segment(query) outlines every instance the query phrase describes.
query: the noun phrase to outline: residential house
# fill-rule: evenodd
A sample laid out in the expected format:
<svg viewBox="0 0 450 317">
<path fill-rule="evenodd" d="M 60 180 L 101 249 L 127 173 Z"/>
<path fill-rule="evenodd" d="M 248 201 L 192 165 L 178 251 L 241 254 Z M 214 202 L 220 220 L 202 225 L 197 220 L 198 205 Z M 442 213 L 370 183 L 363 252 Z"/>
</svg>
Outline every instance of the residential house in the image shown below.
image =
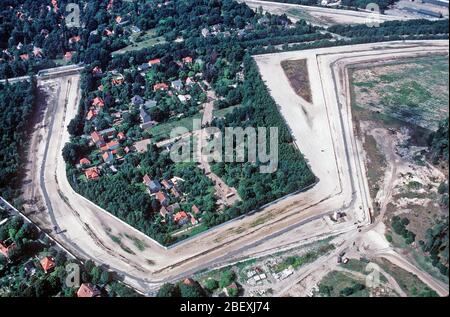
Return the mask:
<svg viewBox="0 0 450 317">
<path fill-rule="evenodd" d="M 42 57 L 42 55 L 43 53 L 41 48 L 37 47 L 34 46 L 33 49 L 33 55 L 36 57 Z"/>
<path fill-rule="evenodd" d="M 143 98 L 137 95 L 136 95 L 132 97 L 131 102 L 134 104 L 132 105 L 138 106 L 142 105 L 144 102 Z"/>
<path fill-rule="evenodd" d="M 118 136 L 119 140 L 122 141 L 126 140 L 126 136 L 123 132 L 119 132 L 117 136 Z"/>
<path fill-rule="evenodd" d="M 98 66 L 97 66 L 93 68 L 92 73 L 95 77 L 96 76 L 102 75 L 102 69 Z"/>
<path fill-rule="evenodd" d="M 4 241 L 5 242 L 0 242 L 0 252 L 5 258 L 9 258 L 10 252 L 16 248 L 16 244 L 14 243 L 9 244 Z"/>
<path fill-rule="evenodd" d="M 28 277 L 33 276 L 34 276 L 36 272 L 36 268 L 34 263 L 32 259 L 29 259 L 24 265 L 24 270 L 26 274 Z"/>
<path fill-rule="evenodd" d="M 114 141 L 109 142 L 106 144 L 107 150 L 114 151 L 112 150 L 116 150 L 120 147 L 120 143 L 116 140 L 112 140 Z"/>
<path fill-rule="evenodd" d="M 189 218 L 187 213 L 183 211 L 180 211 L 173 215 L 173 221 L 179 225 L 183 225 L 189 222 Z"/>
<path fill-rule="evenodd" d="M 161 189 L 162 188 L 160 183 L 156 180 L 151 180 L 148 184 L 147 186 L 151 193 L 156 193 L 160 191 Z"/>
<path fill-rule="evenodd" d="M 149 69 L 150 67 L 149 63 L 144 63 L 140 65 L 139 64 L 138 69 L 140 71 L 144 71 Z"/>
<path fill-rule="evenodd" d="M 192 212 L 196 215 L 200 214 L 201 213 L 199 208 L 194 204 L 191 209 Z"/>
<path fill-rule="evenodd" d="M 169 88 L 169 86 L 165 83 L 158 83 L 153 86 L 154 93 L 155 92 L 159 90 L 168 90 Z"/>
<path fill-rule="evenodd" d="M 118 85 L 122 85 L 124 83 L 124 79 L 123 75 L 119 74 L 112 78 L 112 84 L 116 86 Z"/>
<path fill-rule="evenodd" d="M 93 167 L 93 168 L 88 169 L 85 171 L 85 175 L 88 180 L 98 180 L 100 176 L 100 172 L 98 168 L 97 167 Z"/>
<path fill-rule="evenodd" d="M 102 98 L 98 97 L 94 98 L 92 102 L 92 106 L 97 107 L 102 107 L 104 106 L 104 102 Z"/>
<path fill-rule="evenodd" d="M 89 165 L 91 164 L 90 160 L 86 158 L 82 158 L 80 161 L 80 165 Z"/>
<path fill-rule="evenodd" d="M 188 56 L 186 57 L 185 57 L 182 59 L 183 63 L 188 64 L 192 63 L 193 62 L 193 58 L 189 56 Z"/>
<path fill-rule="evenodd" d="M 105 145 L 105 142 L 103 137 L 99 132 L 95 131 L 91 133 L 91 137 L 92 141 L 96 144 L 96 146 L 100 148 L 101 147 Z"/>
<path fill-rule="evenodd" d="M 83 283 L 80 287 L 77 292 L 77 297 L 100 297 L 101 293 L 96 286 L 95 286 L 90 283 Z"/>
<path fill-rule="evenodd" d="M 199 222 L 192 214 L 188 214 L 190 215 L 190 221 L 192 225 L 195 225 L 199 223 Z"/>
<path fill-rule="evenodd" d="M 43 258 L 40 261 L 40 263 L 45 273 L 47 273 L 51 271 L 56 265 L 54 260 L 48 256 Z"/>
<path fill-rule="evenodd" d="M 192 99 L 191 95 L 187 94 L 185 95 L 178 95 L 178 99 L 182 102 L 184 103 Z"/>
<path fill-rule="evenodd" d="M 160 191 L 156 193 L 156 197 L 162 206 L 167 206 L 169 202 L 169 200 L 165 193 L 164 193 L 161 191 Z"/>
<path fill-rule="evenodd" d="M 144 105 L 147 109 L 150 109 L 157 106 L 157 102 L 154 100 L 147 100 Z"/>
<path fill-rule="evenodd" d="M 207 28 L 203 28 L 201 31 L 202 36 L 205 38 L 209 36 L 210 34 L 209 30 Z"/>
<path fill-rule="evenodd" d="M 164 219 L 167 214 L 171 215 L 171 214 L 168 209 L 164 206 L 161 207 L 159 212 L 162 217 L 163 217 Z"/>
<path fill-rule="evenodd" d="M 166 190 L 170 190 L 173 186 L 173 184 L 169 181 L 165 179 L 161 181 L 162 186 L 163 185 Z"/>
<path fill-rule="evenodd" d="M 25 61 L 29 59 L 29 55 L 27 54 L 22 54 L 19 56 L 22 61 Z"/>
<path fill-rule="evenodd" d="M 152 181 L 150 177 L 149 177 L 147 173 L 146 175 L 144 175 L 143 179 L 143 183 L 148 187 L 151 181 Z"/>
<path fill-rule="evenodd" d="M 181 91 L 183 89 L 183 85 L 182 81 L 178 79 L 179 80 L 172 81 L 171 84 L 172 88 L 176 89 L 177 91 Z"/>
<path fill-rule="evenodd" d="M 161 60 L 159 59 L 153 59 L 148 62 L 150 66 L 151 67 L 157 65 L 161 63 Z"/>
<path fill-rule="evenodd" d="M 109 128 L 107 129 L 101 130 L 99 133 L 104 137 L 110 138 L 114 137 L 114 136 L 116 132 L 115 128 Z"/>
<path fill-rule="evenodd" d="M 181 196 L 181 195 L 179 191 L 178 191 L 176 187 L 172 187 L 170 191 L 172 195 L 176 198 L 182 197 Z"/>
<path fill-rule="evenodd" d="M 185 83 L 187 86 L 191 86 L 195 84 L 195 81 L 190 77 L 188 77 L 185 82 Z"/>
<path fill-rule="evenodd" d="M 181 210 L 181 205 L 180 207 L 179 203 L 175 203 L 167 207 L 168 212 L 172 214 L 176 212 Z"/>
<path fill-rule="evenodd" d="M 153 126 L 154 124 L 154 123 L 151 118 L 151 117 L 144 108 L 145 107 L 141 107 L 140 110 L 140 117 L 141 121 L 140 128 L 144 130 L 149 128 Z"/>
<path fill-rule="evenodd" d="M 97 111 L 94 109 L 90 109 L 86 115 L 86 120 L 89 121 L 90 121 L 97 116 Z"/>
<path fill-rule="evenodd" d="M 114 156 L 113 155 L 110 151 L 107 151 L 102 154 L 102 159 L 103 159 L 105 163 L 110 163 L 114 160 Z"/>
</svg>

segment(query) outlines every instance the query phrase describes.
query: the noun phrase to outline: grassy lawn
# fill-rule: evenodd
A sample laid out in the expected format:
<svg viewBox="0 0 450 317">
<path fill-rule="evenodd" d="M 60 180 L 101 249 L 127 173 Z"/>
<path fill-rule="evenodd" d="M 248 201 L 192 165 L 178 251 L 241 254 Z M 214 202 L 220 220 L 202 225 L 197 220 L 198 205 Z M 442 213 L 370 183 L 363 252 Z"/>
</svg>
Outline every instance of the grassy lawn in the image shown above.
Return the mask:
<svg viewBox="0 0 450 317">
<path fill-rule="evenodd" d="M 149 129 L 150 134 L 152 135 L 154 139 L 158 140 L 162 140 L 170 138 L 170 133 L 174 128 L 181 127 L 186 128 L 190 133 L 193 128 L 193 119 L 202 119 L 202 114 L 199 113 L 193 116 L 180 119 L 172 119 L 167 122 L 159 124 Z"/>
<path fill-rule="evenodd" d="M 116 51 L 112 53 L 112 56 L 122 54 L 127 52 L 140 50 L 147 47 L 151 47 L 155 45 L 162 44 L 166 43 L 164 37 L 156 35 L 154 30 L 149 30 L 144 32 L 132 34 L 130 38 L 132 43 L 126 47 Z"/>
<path fill-rule="evenodd" d="M 238 108 L 241 105 L 234 105 L 236 106 L 231 106 L 223 109 L 215 110 L 213 112 L 213 116 L 218 118 L 222 118 L 226 116 L 227 114 L 232 113 L 234 109 Z"/>
</svg>

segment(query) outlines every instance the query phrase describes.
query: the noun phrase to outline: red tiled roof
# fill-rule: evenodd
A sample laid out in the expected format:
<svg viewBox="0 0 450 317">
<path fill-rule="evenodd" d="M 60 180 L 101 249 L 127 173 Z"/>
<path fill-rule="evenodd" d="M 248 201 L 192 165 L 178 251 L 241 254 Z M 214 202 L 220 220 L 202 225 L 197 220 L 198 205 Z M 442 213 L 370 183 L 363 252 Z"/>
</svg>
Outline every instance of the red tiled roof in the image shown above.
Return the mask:
<svg viewBox="0 0 450 317">
<path fill-rule="evenodd" d="M 93 99 L 92 104 L 93 106 L 97 106 L 102 107 L 104 106 L 104 102 L 102 98 L 98 97 L 97 97 Z"/>
<path fill-rule="evenodd" d="M 95 131 L 91 133 L 91 137 L 94 142 L 103 141 L 103 136 L 102 138 L 101 134 L 96 131 Z"/>
<path fill-rule="evenodd" d="M 160 62 L 160 59 L 153 59 L 148 62 L 151 66 L 152 65 L 160 64 L 161 60 Z"/>
<path fill-rule="evenodd" d="M 153 88 L 154 88 L 154 91 L 161 90 L 166 90 L 170 87 L 165 83 L 157 83 L 159 84 L 155 84 Z"/>
<path fill-rule="evenodd" d="M 77 292 L 77 297 L 97 297 L 101 294 L 100 293 L 92 284 L 88 283 L 83 283 L 80 287 Z"/>
<path fill-rule="evenodd" d="M 180 222 L 179 221 L 188 217 L 187 213 L 183 211 L 181 211 L 177 213 L 173 216 L 173 220 L 176 222 Z"/>
<path fill-rule="evenodd" d="M 126 135 L 122 132 L 120 132 L 118 133 L 118 137 L 121 141 L 122 140 L 126 139 Z"/>
<path fill-rule="evenodd" d="M 146 175 L 144 175 L 143 179 L 143 183 L 147 185 L 148 184 L 151 182 L 151 179 L 148 175 L 147 173 Z"/>
<path fill-rule="evenodd" d="M 53 259 L 49 257 L 45 257 L 39 261 L 42 267 L 46 273 L 55 267 L 55 263 Z"/>
<path fill-rule="evenodd" d="M 196 214 L 200 213 L 200 209 L 195 205 L 193 205 L 191 209 L 195 214 Z"/>
<path fill-rule="evenodd" d="M 29 59 L 29 55 L 27 54 L 24 54 L 20 55 L 20 58 L 23 60 L 28 60 Z"/>
<path fill-rule="evenodd" d="M 86 120 L 90 121 L 91 120 L 97 115 L 96 111 L 91 109 L 91 111 L 90 109 L 86 116 Z"/>
<path fill-rule="evenodd" d="M 83 165 L 89 165 L 91 164 L 90 160 L 87 159 L 87 158 L 83 158 L 80 160 L 80 164 Z"/>
<path fill-rule="evenodd" d="M 193 61 L 192 57 L 188 56 L 186 57 L 185 57 L 182 59 L 184 63 L 192 63 Z"/>
<path fill-rule="evenodd" d="M 0 242 L 0 253 L 1 253 L 6 257 L 10 256 L 9 255 L 9 252 L 15 248 L 17 244 L 13 243 L 11 245 L 7 246 Z"/>
<path fill-rule="evenodd" d="M 165 194 L 162 192 L 160 191 L 156 193 L 156 197 L 160 202 L 161 203 L 165 201 L 167 199 Z"/>
<path fill-rule="evenodd" d="M 100 172 L 98 168 L 96 166 L 85 171 L 85 176 L 86 174 L 87 179 L 91 180 L 95 180 L 99 178 L 100 174 Z"/>
</svg>

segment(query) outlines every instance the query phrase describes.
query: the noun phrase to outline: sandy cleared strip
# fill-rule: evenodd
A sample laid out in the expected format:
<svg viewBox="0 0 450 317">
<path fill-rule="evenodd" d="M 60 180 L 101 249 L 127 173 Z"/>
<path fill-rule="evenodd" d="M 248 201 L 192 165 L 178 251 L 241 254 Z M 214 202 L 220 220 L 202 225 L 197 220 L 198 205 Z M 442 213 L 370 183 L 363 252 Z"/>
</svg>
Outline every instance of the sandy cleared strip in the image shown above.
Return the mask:
<svg viewBox="0 0 450 317">
<path fill-rule="evenodd" d="M 314 172 L 320 180 L 318 184 L 306 192 L 291 196 L 268 206 L 263 211 L 223 225 L 167 250 L 159 246 L 147 237 L 75 193 L 66 178 L 65 168 L 61 153 L 62 148 L 69 137 L 66 127 L 77 111 L 79 76 L 64 77 L 58 80 L 60 87 L 58 104 L 53 113 L 54 120 L 49 124 L 50 134 L 48 150 L 45 156 L 43 191 L 47 192 L 53 221 L 64 233 L 55 236 L 59 241 L 82 257 L 91 258 L 100 263 L 105 263 L 124 276 L 126 282 L 144 292 L 155 290 L 160 283 L 177 279 L 203 268 L 208 268 L 259 253 L 276 251 L 289 245 L 312 240 L 332 234 L 355 231 L 358 226 L 368 225 L 370 221 L 369 213 L 370 203 L 367 198 L 367 188 L 364 167 L 360 160 L 360 152 L 354 140 L 348 108 L 337 102 L 338 98 L 346 98 L 342 92 L 336 95 L 336 88 L 330 63 L 348 54 L 352 57 L 362 56 L 366 59 L 377 59 L 384 50 L 393 50 L 388 54 L 396 54 L 409 49 L 413 55 L 415 50 L 430 51 L 449 48 L 446 41 L 425 42 L 385 43 L 369 44 L 256 56 L 261 73 L 292 130 L 296 143 L 307 158 Z M 298 59 L 307 58 L 310 71 L 314 107 L 306 107 L 291 88 L 281 68 L 280 61 L 289 58 Z M 123 237 L 122 242 L 135 254 L 130 254 L 111 239 L 111 235 L 118 236 L 125 233 L 145 241 L 148 247 L 141 252 Z M 324 215 L 330 214 L 335 210 L 346 211 L 350 220 L 341 225 L 329 226 L 322 219 Z"/>
<path fill-rule="evenodd" d="M 327 26 L 335 24 L 363 24 L 371 21 L 372 14 L 368 12 L 337 9 L 322 7 L 307 6 L 301 5 L 255 0 L 239 0 L 239 2 L 244 2 L 251 8 L 255 10 L 261 7 L 266 11 L 275 14 L 285 14 L 294 21 L 300 20 L 298 14 L 293 13 L 292 9 L 297 9 L 303 12 L 305 16 L 300 17 L 305 19 L 315 25 L 320 25 Z M 411 18 L 401 15 L 383 15 L 379 14 L 377 18 L 379 22 L 402 20 L 407 20 Z"/>
</svg>

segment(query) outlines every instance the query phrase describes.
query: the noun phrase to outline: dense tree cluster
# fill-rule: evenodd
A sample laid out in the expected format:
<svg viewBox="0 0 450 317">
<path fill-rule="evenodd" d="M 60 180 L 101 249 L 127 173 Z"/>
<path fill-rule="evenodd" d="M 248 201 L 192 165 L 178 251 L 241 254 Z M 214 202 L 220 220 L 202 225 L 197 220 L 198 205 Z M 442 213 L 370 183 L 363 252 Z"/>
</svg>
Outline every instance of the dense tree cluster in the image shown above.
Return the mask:
<svg viewBox="0 0 450 317">
<path fill-rule="evenodd" d="M 34 83 L 26 82 L 20 82 L 13 84 L 0 84 L 0 195 L 8 199 L 13 198 L 20 180 L 19 176 L 23 161 L 25 146 L 27 140 L 29 128 L 28 124 L 30 121 L 35 105 L 35 87 Z"/>
<path fill-rule="evenodd" d="M 421 246 L 423 251 L 429 253 L 432 261 L 432 264 L 439 269 L 439 270 L 444 276 L 448 276 L 449 254 L 449 222 L 448 218 L 436 224 L 433 228 L 429 228 L 426 232 L 425 239 L 418 242 Z"/>
<path fill-rule="evenodd" d="M 406 243 L 409 244 L 413 243 L 415 240 L 416 235 L 411 231 L 406 228 L 409 223 L 410 222 L 408 218 L 401 218 L 398 216 L 394 216 L 392 219 L 392 227 L 394 231 L 394 232 L 398 234 L 404 238 Z"/>
<path fill-rule="evenodd" d="M 68 258 L 66 252 L 55 246 L 32 224 L 23 222 L 23 218 L 16 216 L 11 218 L 0 227 L 0 242 L 16 246 L 10 250 L 7 258 L 0 254 L 0 288 L 2 297 L 46 297 L 55 296 L 74 297 L 78 288 L 68 286 L 65 282 L 69 273 L 65 268 L 69 264 L 77 264 L 80 268 L 80 283 L 91 283 L 103 287 L 108 286 L 109 292 L 103 291 L 103 296 L 138 296 L 133 290 L 113 280 L 113 274 L 101 267 L 97 266 L 91 261 L 87 261 L 83 264 Z M 49 257 L 54 261 L 55 265 L 51 271 L 45 273 L 39 261 L 45 256 Z"/>
<path fill-rule="evenodd" d="M 431 151 L 432 160 L 434 164 L 438 164 L 439 162 L 443 161 L 448 163 L 449 157 L 449 146 L 448 142 L 449 138 L 449 118 L 441 121 L 439 125 L 438 130 L 431 134 L 429 141 L 429 144 Z"/>
</svg>

